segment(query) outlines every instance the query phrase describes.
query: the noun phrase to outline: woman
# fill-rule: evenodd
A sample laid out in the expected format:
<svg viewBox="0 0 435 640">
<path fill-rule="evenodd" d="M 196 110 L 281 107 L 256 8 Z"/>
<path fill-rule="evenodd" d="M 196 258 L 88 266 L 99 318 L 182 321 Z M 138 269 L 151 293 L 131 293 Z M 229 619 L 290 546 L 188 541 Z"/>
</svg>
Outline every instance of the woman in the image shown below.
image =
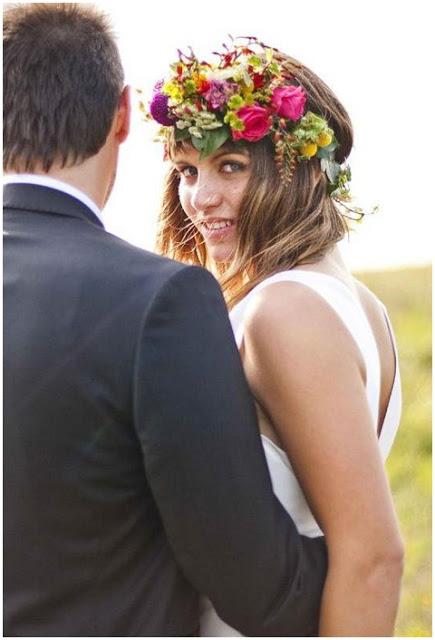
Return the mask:
<svg viewBox="0 0 435 640">
<path fill-rule="evenodd" d="M 348 115 L 331 90 L 304 65 L 249 38 L 225 50 L 214 65 L 200 61 L 194 55 L 182 56 L 171 68 L 171 78 L 157 85 L 150 107 L 151 116 L 162 125 L 161 133 L 171 164 L 161 209 L 159 251 L 176 259 L 206 266 L 218 276 L 226 299 L 245 371 L 256 403 L 264 448 L 275 492 L 293 518 L 301 533 L 312 537 L 325 534 L 329 556 L 329 568 L 322 601 L 320 636 L 392 636 L 399 597 L 403 548 L 383 466 L 398 427 L 400 412 L 400 384 L 395 343 L 385 309 L 372 293 L 354 279 L 344 265 L 336 245 L 347 231 L 350 170 L 342 165 L 352 148 L 352 129 Z M 236 635 L 207 603 L 202 616 L 201 635 Z"/>
</svg>

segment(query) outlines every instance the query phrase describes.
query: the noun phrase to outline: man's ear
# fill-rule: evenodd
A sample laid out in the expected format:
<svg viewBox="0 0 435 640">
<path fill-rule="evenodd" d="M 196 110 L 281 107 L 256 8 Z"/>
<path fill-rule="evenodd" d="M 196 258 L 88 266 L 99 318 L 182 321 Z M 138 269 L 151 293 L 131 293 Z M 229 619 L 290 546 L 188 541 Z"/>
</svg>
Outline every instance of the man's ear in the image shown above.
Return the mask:
<svg viewBox="0 0 435 640">
<path fill-rule="evenodd" d="M 131 109 L 130 90 L 130 86 L 125 86 L 120 97 L 118 110 L 116 118 L 116 124 L 115 135 L 119 144 L 123 143 L 126 139 L 129 133 L 130 127 Z"/>
</svg>

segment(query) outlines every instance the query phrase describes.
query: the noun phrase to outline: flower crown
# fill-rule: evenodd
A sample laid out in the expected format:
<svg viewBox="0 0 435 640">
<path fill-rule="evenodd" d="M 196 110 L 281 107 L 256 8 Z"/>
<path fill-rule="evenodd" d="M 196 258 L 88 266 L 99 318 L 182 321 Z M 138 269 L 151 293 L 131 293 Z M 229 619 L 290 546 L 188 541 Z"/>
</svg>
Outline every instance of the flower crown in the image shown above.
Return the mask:
<svg viewBox="0 0 435 640">
<path fill-rule="evenodd" d="M 157 138 L 166 142 L 170 136 L 174 136 L 176 141 L 188 140 L 203 158 L 211 154 L 229 140 L 236 141 L 256 142 L 268 136 L 274 145 L 276 164 L 284 181 L 290 183 L 298 162 L 308 161 L 316 157 L 320 159 L 321 167 L 328 179 L 328 192 L 337 200 L 348 201 L 350 197 L 348 184 L 351 176 L 349 167 L 343 167 L 335 161 L 334 153 L 338 143 L 332 130 L 323 116 L 306 110 L 307 95 L 305 89 L 292 78 L 276 57 L 274 50 L 266 47 L 255 38 L 243 38 L 241 43 L 232 41 L 232 48 L 225 47 L 223 52 L 215 54 L 219 60 L 214 64 L 198 60 L 192 51 L 187 55 L 179 51 L 179 60 L 170 65 L 171 75 L 155 85 L 148 114 L 142 102 L 139 106 L 149 119 L 153 119 L 161 125 Z"/>
</svg>

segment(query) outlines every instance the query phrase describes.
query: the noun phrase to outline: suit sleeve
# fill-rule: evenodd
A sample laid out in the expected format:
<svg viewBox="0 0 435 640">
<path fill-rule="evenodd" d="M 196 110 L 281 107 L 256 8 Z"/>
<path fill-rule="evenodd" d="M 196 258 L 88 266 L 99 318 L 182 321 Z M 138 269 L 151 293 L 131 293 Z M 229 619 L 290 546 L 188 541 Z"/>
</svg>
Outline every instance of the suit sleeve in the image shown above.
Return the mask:
<svg viewBox="0 0 435 640">
<path fill-rule="evenodd" d="M 312 540 L 299 535 L 291 519 L 274 495 L 259 435 L 255 411 L 243 372 L 224 301 L 217 283 L 209 273 L 199 267 L 184 267 L 169 279 L 156 297 L 144 320 L 136 356 L 134 403 L 136 428 L 142 446 L 147 476 L 162 518 L 168 540 L 184 573 L 199 592 L 209 597 L 221 618 L 245 635 L 264 636 L 296 636 L 317 635 L 320 601 L 327 564 L 324 538 Z"/>
</svg>

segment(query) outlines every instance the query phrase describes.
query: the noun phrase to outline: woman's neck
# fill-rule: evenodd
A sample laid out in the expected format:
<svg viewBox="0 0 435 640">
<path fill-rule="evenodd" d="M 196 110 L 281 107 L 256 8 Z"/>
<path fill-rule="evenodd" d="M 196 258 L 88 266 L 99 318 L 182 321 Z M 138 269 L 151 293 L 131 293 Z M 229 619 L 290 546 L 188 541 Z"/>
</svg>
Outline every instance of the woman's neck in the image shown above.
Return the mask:
<svg viewBox="0 0 435 640">
<path fill-rule="evenodd" d="M 293 268 L 297 270 L 312 271 L 328 274 L 348 283 L 352 283 L 352 276 L 341 255 L 339 248 L 336 245 L 331 251 L 318 261 L 312 263 L 299 265 Z"/>
</svg>

